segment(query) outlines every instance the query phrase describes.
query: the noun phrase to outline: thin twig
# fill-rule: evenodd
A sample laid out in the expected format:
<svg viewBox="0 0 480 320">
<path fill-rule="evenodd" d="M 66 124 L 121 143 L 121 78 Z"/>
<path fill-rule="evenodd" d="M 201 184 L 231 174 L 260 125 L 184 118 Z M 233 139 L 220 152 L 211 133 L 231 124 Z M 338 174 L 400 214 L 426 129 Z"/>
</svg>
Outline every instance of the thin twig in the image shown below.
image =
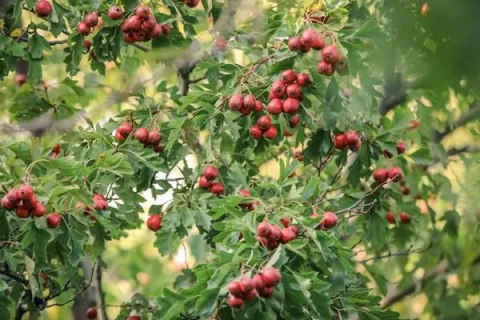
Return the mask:
<svg viewBox="0 0 480 320">
<path fill-rule="evenodd" d="M 418 253 L 422 253 L 428 250 L 433 247 L 433 242 L 429 242 L 431 243 L 426 247 L 422 249 L 412 249 L 411 245 L 409 249 L 403 251 L 395 252 L 390 252 L 390 251 L 386 254 L 381 255 L 368 258 L 361 260 L 355 262 L 357 263 L 363 263 L 363 264 L 369 261 L 383 259 L 392 257 L 397 256 L 407 256 L 411 254 Z"/>
</svg>

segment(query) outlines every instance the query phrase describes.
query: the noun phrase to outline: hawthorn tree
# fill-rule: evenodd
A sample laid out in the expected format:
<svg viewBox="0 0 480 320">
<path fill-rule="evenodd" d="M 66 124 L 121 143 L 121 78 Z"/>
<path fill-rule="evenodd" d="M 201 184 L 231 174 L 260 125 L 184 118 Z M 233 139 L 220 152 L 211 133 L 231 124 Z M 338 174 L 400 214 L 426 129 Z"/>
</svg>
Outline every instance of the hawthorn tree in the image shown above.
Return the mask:
<svg viewBox="0 0 480 320">
<path fill-rule="evenodd" d="M 0 319 L 38 318 L 49 309 L 72 304 L 76 319 L 108 319 L 110 307 L 120 307 L 117 319 L 399 319 L 390 306 L 422 291 L 429 300 L 422 312 L 436 318 L 471 318 L 478 313 L 478 267 L 480 260 L 477 229 L 479 156 L 475 144 L 479 131 L 478 85 L 480 44 L 477 40 L 479 1 L 450 2 L 334 0 L 328 1 L 174 1 L 81 1 L 13 0 L 0 2 L 2 32 L 0 38 L 1 113 L 10 120 L 2 122 L 0 238 Z M 102 256 L 110 240 L 128 241 L 127 230 L 147 228 L 156 234 L 155 246 L 161 255 L 172 256 L 196 230 L 206 255 L 158 290 L 156 297 L 136 293 L 127 303 L 106 302 L 101 274 L 109 269 Z M 171 191 L 171 201 L 149 207 L 147 219 L 141 219 L 145 191 L 157 197 Z M 442 169 L 460 165 L 468 179 L 456 176 L 453 185 Z M 264 167 L 278 166 L 278 176 L 265 174 Z M 107 121 L 101 121 L 106 109 L 113 113 Z M 181 177 L 170 178 L 172 170 L 180 170 Z M 397 308 L 407 317 L 409 310 Z"/>
</svg>

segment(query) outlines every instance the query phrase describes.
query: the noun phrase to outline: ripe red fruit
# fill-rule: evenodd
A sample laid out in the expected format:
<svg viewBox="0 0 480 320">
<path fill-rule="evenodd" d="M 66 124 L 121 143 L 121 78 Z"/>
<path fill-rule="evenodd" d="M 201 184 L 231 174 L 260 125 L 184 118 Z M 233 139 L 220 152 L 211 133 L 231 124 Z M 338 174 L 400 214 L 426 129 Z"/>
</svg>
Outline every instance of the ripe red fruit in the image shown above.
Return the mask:
<svg viewBox="0 0 480 320">
<path fill-rule="evenodd" d="M 132 315 L 128 317 L 127 320 L 141 320 L 141 317 L 137 315 Z"/>
<path fill-rule="evenodd" d="M 299 51 L 301 46 L 301 42 L 299 37 L 293 37 L 288 40 L 288 46 L 291 51 Z"/>
<path fill-rule="evenodd" d="M 264 247 L 268 247 L 269 245 L 269 241 L 266 237 L 258 236 L 257 235 L 257 239 Z"/>
<path fill-rule="evenodd" d="M 360 143 L 360 138 L 359 134 L 355 131 L 349 131 L 345 134 L 347 142 L 347 143 L 350 149 L 354 151 L 359 149 Z"/>
<path fill-rule="evenodd" d="M 396 147 L 397 153 L 400 154 L 404 153 L 406 148 L 404 143 L 405 142 L 402 141 L 398 142 L 398 143 Z"/>
<path fill-rule="evenodd" d="M 407 213 L 403 212 L 399 215 L 401 223 L 405 224 L 409 224 L 411 221 L 410 217 Z"/>
<path fill-rule="evenodd" d="M 185 3 L 188 7 L 193 8 L 197 6 L 199 4 L 200 0 L 185 0 Z"/>
<path fill-rule="evenodd" d="M 334 227 L 336 226 L 338 222 L 338 218 L 336 214 L 333 212 L 328 212 L 330 211 L 323 213 L 322 227 L 325 228 L 329 229 Z"/>
<path fill-rule="evenodd" d="M 34 194 L 33 188 L 31 186 L 27 185 L 22 185 L 18 190 L 18 198 L 22 200 L 31 199 Z"/>
<path fill-rule="evenodd" d="M 48 1 L 44 0 L 39 0 L 35 5 L 34 9 L 37 16 L 42 17 L 44 18 L 49 16 L 51 14 L 52 10 L 52 6 Z"/>
<path fill-rule="evenodd" d="M 286 228 L 281 231 L 282 233 L 280 242 L 283 244 L 285 244 L 295 239 L 296 235 L 294 231 L 288 228 Z"/>
<path fill-rule="evenodd" d="M 389 179 L 394 180 L 392 181 L 397 182 L 403 179 L 403 172 L 401 168 L 399 167 L 393 167 L 389 169 L 388 175 Z"/>
<path fill-rule="evenodd" d="M 148 36 L 153 39 L 154 38 L 161 36 L 163 34 L 163 30 L 161 25 L 157 23 L 153 29 L 149 31 Z"/>
<path fill-rule="evenodd" d="M 335 136 L 334 141 L 334 145 L 336 149 L 342 150 L 346 148 L 348 144 L 347 139 L 345 134 L 339 134 Z"/>
<path fill-rule="evenodd" d="M 241 308 L 243 306 L 244 302 L 244 300 L 242 298 L 236 297 L 232 295 L 228 298 L 227 302 L 230 307 L 235 308 Z"/>
<path fill-rule="evenodd" d="M 396 224 L 396 219 L 394 214 L 392 213 L 394 212 L 388 212 L 386 215 L 386 219 L 388 222 L 388 223 L 392 224 Z"/>
<path fill-rule="evenodd" d="M 299 100 L 292 98 L 287 98 L 287 99 L 283 101 L 283 110 L 285 113 L 292 114 L 296 114 L 298 111 L 300 107 L 300 103 Z"/>
<path fill-rule="evenodd" d="M 222 52 L 224 52 L 226 51 L 228 47 L 228 43 L 227 40 L 220 36 L 218 36 L 215 40 L 214 44 L 217 49 Z"/>
<path fill-rule="evenodd" d="M 261 275 L 264 283 L 266 287 L 273 287 L 277 285 L 281 280 L 282 276 L 278 269 L 272 267 L 268 267 L 264 269 L 263 270 Z"/>
<path fill-rule="evenodd" d="M 17 87 L 20 87 L 24 85 L 27 81 L 27 75 L 22 73 L 20 73 L 16 75 L 15 82 Z"/>
<path fill-rule="evenodd" d="M 286 86 L 284 82 L 280 80 L 275 82 L 272 85 L 271 91 L 275 97 L 279 99 L 283 99 L 286 93 Z"/>
<path fill-rule="evenodd" d="M 147 142 L 148 140 L 149 133 L 148 129 L 142 127 L 140 128 L 139 128 L 135 131 L 134 136 L 135 139 L 143 143 Z"/>
<path fill-rule="evenodd" d="M 133 33 L 129 32 L 128 33 L 124 33 L 123 38 L 126 43 L 131 44 L 135 42 L 136 41 L 133 35 Z"/>
<path fill-rule="evenodd" d="M 250 197 L 250 193 L 248 189 L 241 189 L 240 191 L 239 189 L 239 194 L 244 197 Z"/>
<path fill-rule="evenodd" d="M 6 196 L 10 202 L 16 205 L 21 199 L 17 188 L 13 188 L 8 192 Z"/>
<path fill-rule="evenodd" d="M 125 122 L 121 124 L 120 125 L 117 129 L 117 133 L 118 131 L 122 136 L 126 138 L 133 130 L 133 129 L 132 125 L 126 122 Z"/>
<path fill-rule="evenodd" d="M 295 236 L 297 236 L 299 232 L 299 231 L 298 227 L 291 225 L 293 226 L 289 226 L 288 229 L 292 230 L 294 232 Z"/>
<path fill-rule="evenodd" d="M 123 14 L 123 10 L 120 7 L 116 5 L 115 5 L 111 7 L 110 7 L 108 11 L 108 16 L 113 20 L 117 20 L 121 19 Z"/>
<path fill-rule="evenodd" d="M 300 38 L 301 45 L 304 46 L 313 48 L 313 45 L 321 45 L 321 48 L 317 50 L 319 50 L 323 49 L 324 44 L 323 39 L 320 39 L 321 43 L 317 43 L 317 39 L 321 37 L 319 36 L 318 32 L 314 29 L 309 29 L 305 30 Z"/>
<path fill-rule="evenodd" d="M 243 108 L 243 99 L 241 95 L 239 94 L 233 94 L 229 100 L 229 102 L 228 104 L 230 109 L 233 110 L 239 110 Z"/>
<path fill-rule="evenodd" d="M 261 112 L 263 109 L 263 104 L 259 101 L 257 100 L 255 104 L 255 107 L 253 109 L 254 112 Z"/>
<path fill-rule="evenodd" d="M 291 84 L 295 82 L 297 77 L 294 71 L 295 70 L 289 69 L 284 71 L 283 71 L 281 75 L 282 77 L 282 81 L 286 84 Z"/>
<path fill-rule="evenodd" d="M 325 62 L 326 61 L 321 61 L 317 66 L 317 71 L 321 74 L 328 76 L 330 76 L 332 75 L 334 71 L 332 65 Z"/>
<path fill-rule="evenodd" d="M 271 127 L 266 130 L 263 134 L 263 135 L 266 139 L 270 139 L 271 140 L 275 139 L 276 135 L 277 135 L 277 131 L 276 127 L 272 125 Z"/>
<path fill-rule="evenodd" d="M 427 15 L 428 17 L 429 9 L 429 3 L 424 3 L 421 8 L 421 12 L 422 16 L 426 17 Z"/>
<path fill-rule="evenodd" d="M 314 38 L 311 44 L 311 48 L 315 50 L 322 50 L 325 46 L 325 42 L 323 38 L 319 35 L 315 38 Z"/>
<path fill-rule="evenodd" d="M 266 115 L 262 115 L 264 116 L 259 117 L 257 121 L 257 125 L 263 130 L 267 130 L 268 129 L 272 126 L 272 122 L 270 117 Z"/>
<path fill-rule="evenodd" d="M 94 209 L 99 211 L 106 210 L 108 209 L 108 205 L 106 201 L 107 200 L 95 199 L 94 200 L 94 206 L 93 204 Z"/>
<path fill-rule="evenodd" d="M 151 214 L 153 215 L 150 215 L 146 222 L 148 229 L 155 232 L 161 229 L 162 218 L 160 215 L 156 214 Z"/>
<path fill-rule="evenodd" d="M 401 186 L 401 188 L 400 189 L 402 194 L 405 195 L 409 195 L 410 193 L 410 188 L 406 186 Z"/>
<path fill-rule="evenodd" d="M 251 113 L 251 109 L 249 109 L 245 107 L 244 108 L 237 110 L 243 115 L 241 116 L 246 116 L 250 114 Z"/>
<path fill-rule="evenodd" d="M 253 300 L 258 297 L 258 293 L 256 289 L 255 289 L 248 291 L 244 293 L 243 298 L 245 301 L 249 301 Z"/>
<path fill-rule="evenodd" d="M 335 45 L 330 45 L 326 47 L 325 47 L 322 52 L 322 61 L 328 64 L 332 64 L 336 62 L 340 57 L 338 50 Z"/>
<path fill-rule="evenodd" d="M 148 134 L 148 140 L 147 140 L 149 144 L 154 145 L 158 145 L 162 140 L 162 136 L 159 131 L 155 129 L 155 130 L 150 131 Z"/>
<path fill-rule="evenodd" d="M 255 124 L 251 126 L 249 130 L 250 136 L 254 139 L 260 139 L 262 137 L 263 133 L 263 132 L 259 125 Z"/>
<path fill-rule="evenodd" d="M 92 45 L 91 41 L 90 41 L 86 39 L 84 39 L 83 42 L 84 47 L 86 48 L 86 52 L 83 53 L 88 53 L 90 50 Z"/>
<path fill-rule="evenodd" d="M 306 73 L 300 73 L 299 75 L 298 73 L 296 80 L 297 84 L 303 87 L 307 87 L 307 86 L 311 85 L 312 81 L 310 75 Z"/>
<path fill-rule="evenodd" d="M 96 194 L 91 198 L 94 200 L 101 200 L 106 201 L 106 199 L 104 195 L 102 194 Z"/>
<path fill-rule="evenodd" d="M 243 107 L 246 108 L 250 109 L 250 110 L 255 108 L 256 100 L 256 98 L 252 95 L 246 95 L 243 99 Z"/>
<path fill-rule="evenodd" d="M 30 210 L 23 206 L 18 206 L 16 209 L 16 215 L 20 218 L 28 218 L 30 215 Z"/>
<path fill-rule="evenodd" d="M 138 42 L 142 42 L 146 41 L 147 37 L 147 32 L 145 30 L 141 29 L 141 30 L 134 31 L 132 34 L 134 39 Z"/>
<path fill-rule="evenodd" d="M 151 11 L 149 7 L 147 6 L 138 6 L 135 13 L 138 16 L 142 19 L 146 19 L 151 13 Z"/>
<path fill-rule="evenodd" d="M 261 275 L 257 274 L 256 275 L 252 277 L 253 285 L 254 283 L 254 288 L 258 291 L 262 290 L 264 288 L 264 284 Z"/>
<path fill-rule="evenodd" d="M 214 180 L 217 178 L 218 174 L 218 169 L 214 166 L 209 166 L 204 169 L 204 176 L 209 180 Z"/>
<path fill-rule="evenodd" d="M 280 221 L 285 228 L 289 227 L 290 223 L 291 223 L 291 219 L 288 217 L 282 217 L 280 220 Z"/>
<path fill-rule="evenodd" d="M 47 216 L 47 220 L 46 218 L 48 228 L 56 228 L 60 225 L 61 221 L 61 215 L 57 213 L 52 213 Z"/>
<path fill-rule="evenodd" d="M 78 31 L 81 35 L 86 36 L 90 33 L 90 28 L 87 24 L 86 22 L 82 21 L 78 23 L 77 28 Z"/>
<path fill-rule="evenodd" d="M 163 35 L 168 36 L 171 31 L 171 27 L 167 24 L 162 24 L 161 26 Z"/>
<path fill-rule="evenodd" d="M 271 231 L 271 227 L 269 223 L 265 221 L 262 221 L 257 227 L 257 235 L 261 237 L 267 237 L 270 235 Z"/>
<path fill-rule="evenodd" d="M 257 293 L 263 298 L 269 298 L 274 295 L 275 287 L 271 286 L 273 287 L 265 287 Z"/>
<path fill-rule="evenodd" d="M 9 200 L 7 196 L 4 196 L 1 201 L 1 207 L 7 210 L 13 210 L 15 208 L 15 204 L 14 204 Z"/>
<path fill-rule="evenodd" d="M 210 179 L 209 181 L 203 174 L 199 179 L 198 183 L 201 189 L 206 189 L 210 188 L 212 183 Z"/>
<path fill-rule="evenodd" d="M 379 183 L 382 183 L 388 180 L 389 172 L 389 170 L 383 168 L 379 168 L 375 170 L 373 174 L 374 180 Z"/>
<path fill-rule="evenodd" d="M 218 182 L 213 182 L 215 183 L 212 183 L 210 190 L 211 193 L 216 195 L 220 195 L 224 193 L 224 187 L 222 183 Z"/>
<path fill-rule="evenodd" d="M 343 76 L 348 74 L 349 73 L 347 60 L 342 56 L 339 56 L 338 60 L 333 64 L 333 68 L 338 74 Z"/>
<path fill-rule="evenodd" d="M 233 281 L 229 284 L 229 288 L 228 289 L 230 293 L 231 294 L 235 296 L 240 297 L 242 296 L 242 292 L 241 285 L 239 281 Z"/>
<path fill-rule="evenodd" d="M 94 12 L 90 13 L 87 13 L 84 18 L 84 22 L 88 25 L 86 26 L 92 27 L 92 28 L 97 26 L 99 19 L 98 15 Z"/>
<path fill-rule="evenodd" d="M 149 32 L 155 28 L 157 24 L 156 20 L 154 16 L 148 16 L 148 18 L 144 20 L 142 24 L 142 28 L 148 32 Z"/>
<path fill-rule="evenodd" d="M 34 207 L 32 212 L 33 216 L 38 217 L 44 216 L 45 212 L 46 212 L 45 207 L 42 203 L 38 202 L 37 203 L 35 207 Z"/>
<path fill-rule="evenodd" d="M 125 21 L 124 30 L 125 28 L 127 32 L 128 31 L 132 32 L 140 30 L 142 25 L 142 21 L 139 16 L 133 15 L 135 16 L 132 16 L 126 20 Z"/>
<path fill-rule="evenodd" d="M 292 83 L 287 86 L 287 93 L 288 97 L 298 99 L 300 96 L 302 92 L 302 91 L 301 87 L 297 84 L 296 83 Z"/>
<path fill-rule="evenodd" d="M 123 141 L 125 140 L 125 136 L 124 138 L 120 133 L 121 132 L 116 131 L 115 136 L 115 138 L 119 141 Z"/>
<path fill-rule="evenodd" d="M 271 231 L 268 237 L 268 239 L 274 241 L 278 241 L 280 240 L 282 235 L 282 230 L 276 225 L 274 224 L 270 226 Z"/>
<path fill-rule="evenodd" d="M 240 283 L 241 287 L 241 291 L 244 293 L 245 293 L 254 289 L 254 283 L 252 279 L 250 278 L 244 278 Z"/>
<path fill-rule="evenodd" d="M 276 96 L 273 91 L 269 91 L 269 93 L 268 100 L 270 101 L 276 98 Z"/>
<path fill-rule="evenodd" d="M 94 307 L 90 307 L 92 308 L 88 308 L 86 312 L 86 315 L 88 319 L 96 319 L 98 314 L 97 311 L 98 310 Z"/>
<path fill-rule="evenodd" d="M 283 103 L 281 99 L 275 98 L 269 102 L 267 106 L 267 110 L 270 114 L 274 115 L 278 115 L 282 113 L 283 109 Z"/>
<path fill-rule="evenodd" d="M 299 116 L 297 115 L 293 115 L 289 121 L 290 127 L 294 128 L 299 124 L 300 120 Z"/>
</svg>

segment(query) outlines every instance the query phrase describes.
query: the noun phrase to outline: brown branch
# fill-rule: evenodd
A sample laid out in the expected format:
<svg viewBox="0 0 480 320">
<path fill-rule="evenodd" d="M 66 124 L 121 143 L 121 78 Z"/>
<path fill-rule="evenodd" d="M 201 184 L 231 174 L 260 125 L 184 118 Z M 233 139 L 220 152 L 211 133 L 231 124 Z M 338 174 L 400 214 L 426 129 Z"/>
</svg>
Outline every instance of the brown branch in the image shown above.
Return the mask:
<svg viewBox="0 0 480 320">
<path fill-rule="evenodd" d="M 335 212 L 337 215 L 343 213 L 347 212 L 361 205 L 366 199 L 367 198 L 372 195 L 379 189 L 383 187 L 385 185 L 393 181 L 393 180 L 390 179 L 382 183 L 377 186 L 371 191 L 367 193 L 367 194 L 352 205 L 348 207 Z"/>
<path fill-rule="evenodd" d="M 383 259 L 392 257 L 397 256 L 407 256 L 411 254 L 420 253 L 422 253 L 428 250 L 433 247 L 433 242 L 429 242 L 431 243 L 426 247 L 421 249 L 412 249 L 411 245 L 409 249 L 403 251 L 395 252 L 389 252 L 385 254 L 372 257 L 357 261 L 354 262 L 358 263 L 362 263 L 363 264 L 369 261 Z"/>
<path fill-rule="evenodd" d="M 5 268 L 0 268 L 0 274 L 4 275 L 9 278 L 19 282 L 26 286 L 28 285 L 28 280 L 26 279 L 21 275 L 13 272 L 9 270 L 8 266 L 5 265 Z"/>
<path fill-rule="evenodd" d="M 99 307 L 101 311 L 102 316 L 102 320 L 109 320 L 106 308 L 105 295 L 103 291 L 102 284 L 102 271 L 101 264 L 99 263 L 96 271 L 96 278 L 98 294 L 100 299 L 100 302 Z"/>
</svg>

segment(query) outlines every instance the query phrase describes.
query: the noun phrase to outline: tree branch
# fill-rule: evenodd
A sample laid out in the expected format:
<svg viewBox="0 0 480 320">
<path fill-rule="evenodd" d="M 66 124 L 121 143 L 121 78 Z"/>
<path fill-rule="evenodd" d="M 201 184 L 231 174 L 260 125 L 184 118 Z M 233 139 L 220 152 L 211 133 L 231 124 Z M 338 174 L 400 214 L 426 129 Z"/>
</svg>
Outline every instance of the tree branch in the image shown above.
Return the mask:
<svg viewBox="0 0 480 320">
<path fill-rule="evenodd" d="M 99 307 L 101 311 L 102 316 L 102 320 L 109 320 L 106 308 L 105 297 L 102 286 L 102 268 L 100 262 L 99 263 L 96 272 L 96 278 L 98 294 L 100 299 Z"/>
<path fill-rule="evenodd" d="M 476 105 L 476 103 L 471 105 L 470 110 L 460 116 L 456 121 L 451 124 L 447 124 L 443 132 L 435 131 L 433 133 L 433 142 L 439 142 L 448 135 L 450 134 L 458 128 L 472 121 L 476 120 L 480 118 L 480 105 Z"/>
<path fill-rule="evenodd" d="M 424 77 L 420 77 L 416 79 L 406 82 L 402 80 L 400 75 L 398 74 L 396 78 L 395 83 L 385 84 L 384 86 L 385 92 L 385 96 L 381 100 L 379 104 L 379 113 L 384 116 L 391 110 L 407 100 L 407 89 L 413 89 L 418 88 L 424 84 Z"/>
<path fill-rule="evenodd" d="M 407 256 L 411 254 L 418 253 L 422 253 L 428 250 L 433 247 L 433 242 L 429 242 L 431 243 L 425 248 L 421 249 L 412 249 L 411 245 L 409 249 L 403 251 L 395 252 L 389 252 L 385 254 L 372 257 L 357 261 L 355 262 L 360 263 L 364 264 L 369 261 L 383 259 L 392 257 L 397 256 Z"/>
<path fill-rule="evenodd" d="M 28 280 L 26 279 L 21 275 L 13 272 L 9 270 L 8 266 L 5 265 L 5 268 L 0 268 L 0 274 L 4 275 L 9 278 L 19 282 L 26 286 L 28 286 Z"/>
</svg>

